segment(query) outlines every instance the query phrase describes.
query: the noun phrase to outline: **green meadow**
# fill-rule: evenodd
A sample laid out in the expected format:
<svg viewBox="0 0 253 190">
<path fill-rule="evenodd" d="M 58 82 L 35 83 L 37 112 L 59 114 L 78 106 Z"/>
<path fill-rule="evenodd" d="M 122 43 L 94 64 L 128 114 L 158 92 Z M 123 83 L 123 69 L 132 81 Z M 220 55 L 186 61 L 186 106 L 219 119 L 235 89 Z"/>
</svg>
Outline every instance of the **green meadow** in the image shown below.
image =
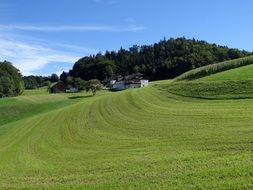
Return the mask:
<svg viewBox="0 0 253 190">
<path fill-rule="evenodd" d="M 229 99 L 244 99 L 253 98 L 253 62 L 252 57 L 248 57 L 240 59 L 219 63 L 202 67 L 187 72 L 173 80 L 170 85 L 160 85 L 159 87 L 160 89 L 169 93 L 186 97 L 205 99 L 214 99 L 218 100 Z"/>
<path fill-rule="evenodd" d="M 210 76 L 212 79 L 212 76 L 216 74 L 220 74 L 221 78 L 225 77 L 224 79 L 230 75 L 230 79 L 233 75 L 232 79 L 235 80 L 240 80 L 252 78 L 251 74 L 250 76 L 250 71 L 247 71 L 248 74 L 244 75 L 242 71 L 248 70 L 246 69 L 241 69 L 242 67 L 251 69 L 252 71 L 253 56 L 247 56 L 249 57 L 245 57 L 237 59 L 230 60 L 218 63 L 208 65 L 194 69 L 191 70 L 175 78 L 175 81 L 190 80 L 194 80 Z M 225 76 L 222 74 L 227 72 L 230 73 L 230 69 L 235 71 L 230 74 L 225 74 Z M 238 75 L 235 78 L 234 74 Z M 240 75 L 236 74 L 237 73 L 241 73 Z M 244 66 L 249 66 L 250 67 L 246 67 Z"/>
<path fill-rule="evenodd" d="M 230 80 L 228 81 L 235 80 L 253 80 L 253 66 L 252 64 L 250 65 L 241 67 L 234 69 L 229 70 L 222 72 L 217 73 L 212 75 L 207 76 L 200 79 L 198 80 L 203 81 L 223 81 Z"/>
<path fill-rule="evenodd" d="M 172 81 L 160 81 L 152 83 L 149 87 L 112 93 L 103 92 L 92 98 L 86 93 L 74 94 L 62 94 L 52 95 L 40 93 L 35 96 L 32 90 L 23 97 L 0 99 L 0 189 L 253 189 L 253 183 L 253 99 L 244 99 L 208 100 L 179 96 L 169 92 L 167 88 L 172 85 Z"/>
</svg>

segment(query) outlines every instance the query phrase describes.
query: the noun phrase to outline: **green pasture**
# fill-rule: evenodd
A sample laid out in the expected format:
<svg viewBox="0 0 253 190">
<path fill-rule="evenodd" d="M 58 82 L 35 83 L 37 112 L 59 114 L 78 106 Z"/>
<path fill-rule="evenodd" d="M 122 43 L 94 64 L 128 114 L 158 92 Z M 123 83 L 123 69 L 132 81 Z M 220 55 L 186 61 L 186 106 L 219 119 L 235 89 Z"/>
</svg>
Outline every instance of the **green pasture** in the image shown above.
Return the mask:
<svg viewBox="0 0 253 190">
<path fill-rule="evenodd" d="M 0 189 L 155 189 L 253 189 L 253 99 L 225 100 L 207 100 L 178 96 L 167 91 L 167 87 L 172 84 L 171 81 L 160 81 L 152 83 L 149 87 L 112 93 L 103 93 L 94 97 L 82 96 L 70 99 L 66 94 L 52 95 L 47 94 L 24 96 L 0 100 L 0 116 L 1 120 L 0 129 Z M 7 114 L 1 110 L 22 109 L 24 104 L 47 105 L 45 109 L 28 108 L 21 113 L 13 111 Z M 9 118 L 9 114 L 16 116 Z"/>
<path fill-rule="evenodd" d="M 253 65 L 247 65 L 249 66 L 245 66 L 234 69 L 229 70 L 204 77 L 199 79 L 199 81 L 220 81 L 243 80 L 253 80 Z"/>
<path fill-rule="evenodd" d="M 169 84 L 163 84 L 159 85 L 159 89 L 160 89 L 164 92 L 182 96 L 185 97 L 197 98 L 206 99 L 238 99 L 253 98 L 253 57 L 252 56 L 248 57 L 219 63 L 198 68 L 185 73 L 180 76 L 174 80 Z"/>
<path fill-rule="evenodd" d="M 225 71 L 229 71 L 229 70 L 238 68 L 240 69 L 244 66 L 252 65 L 253 63 L 253 56 L 249 56 L 247 57 L 241 58 L 227 61 L 213 64 L 204 66 L 199 68 L 193 69 L 179 76 L 175 79 L 175 81 L 190 80 L 194 80 L 205 77 L 210 76 L 215 74 L 224 72 Z M 252 77 L 249 72 L 247 76 L 243 76 L 244 79 L 248 77 L 252 78 Z M 240 77 L 241 76 L 238 76 L 238 80 Z M 221 77 L 222 79 L 223 77 L 223 76 Z M 253 67 L 248 67 L 251 68 Z M 237 72 L 236 70 L 235 73 Z"/>
</svg>

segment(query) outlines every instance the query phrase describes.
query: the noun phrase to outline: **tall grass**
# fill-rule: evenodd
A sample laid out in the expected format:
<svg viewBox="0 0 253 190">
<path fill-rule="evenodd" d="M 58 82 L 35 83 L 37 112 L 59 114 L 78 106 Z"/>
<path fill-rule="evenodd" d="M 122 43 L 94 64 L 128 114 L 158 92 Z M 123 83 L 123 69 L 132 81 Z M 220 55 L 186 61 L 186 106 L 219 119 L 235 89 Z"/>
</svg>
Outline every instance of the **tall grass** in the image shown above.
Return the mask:
<svg viewBox="0 0 253 190">
<path fill-rule="evenodd" d="M 253 64 L 253 56 L 249 56 L 249 57 L 242 58 L 234 60 L 227 61 L 209 65 L 192 70 L 185 73 L 176 78 L 175 77 L 175 81 L 186 80 L 192 80 L 196 79 L 213 74 L 224 71 L 248 65 Z"/>
</svg>

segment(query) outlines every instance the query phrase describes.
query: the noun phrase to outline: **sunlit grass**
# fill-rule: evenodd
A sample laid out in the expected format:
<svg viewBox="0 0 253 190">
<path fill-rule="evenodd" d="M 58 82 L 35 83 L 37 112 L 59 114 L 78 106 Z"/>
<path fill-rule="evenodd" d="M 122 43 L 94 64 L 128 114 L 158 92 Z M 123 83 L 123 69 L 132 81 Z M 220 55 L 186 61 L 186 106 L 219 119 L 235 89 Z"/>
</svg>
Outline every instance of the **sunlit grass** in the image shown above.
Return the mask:
<svg viewBox="0 0 253 190">
<path fill-rule="evenodd" d="M 161 84 L 166 85 L 166 81 L 153 83 L 148 88 L 130 90 L 81 99 L 76 102 L 36 115 L 28 117 L 16 122 L 9 122 L 0 127 L 0 188 L 17 188 L 32 189 L 36 188 L 65 189 L 202 189 L 253 189 L 252 131 L 253 119 L 253 100 L 229 100 L 217 101 L 190 99 L 172 95 L 158 89 Z"/>
<path fill-rule="evenodd" d="M 206 77 L 200 78 L 199 81 L 223 81 L 240 80 L 253 80 L 253 65 L 247 65 L 249 66 L 238 67 L 240 68 L 232 69 L 227 71 L 221 72 L 211 75 L 210 75 Z"/>
<path fill-rule="evenodd" d="M 250 65 L 253 64 L 253 56 L 248 56 L 250 57 L 246 57 L 228 61 L 218 63 L 205 66 L 195 69 L 189 71 L 181 75 L 175 79 L 175 81 L 186 80 L 193 80 L 201 78 L 207 76 L 211 75 L 232 69 L 238 68 L 244 66 Z"/>
</svg>

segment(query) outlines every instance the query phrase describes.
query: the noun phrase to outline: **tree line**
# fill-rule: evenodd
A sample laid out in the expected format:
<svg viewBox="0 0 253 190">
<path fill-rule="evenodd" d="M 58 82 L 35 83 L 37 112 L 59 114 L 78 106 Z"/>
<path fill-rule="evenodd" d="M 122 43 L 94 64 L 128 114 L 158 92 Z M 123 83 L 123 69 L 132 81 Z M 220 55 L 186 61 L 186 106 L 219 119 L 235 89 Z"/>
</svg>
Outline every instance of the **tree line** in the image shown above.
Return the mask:
<svg viewBox="0 0 253 190">
<path fill-rule="evenodd" d="M 58 75 L 53 73 L 51 76 L 36 76 L 32 75 L 28 76 L 23 76 L 22 78 L 24 82 L 24 85 L 25 89 L 34 89 L 45 86 L 50 86 L 50 84 L 58 81 L 59 80 L 59 76 Z"/>
<path fill-rule="evenodd" d="M 215 63 L 247 56 L 252 55 L 252 52 L 243 51 L 205 42 L 193 39 L 179 38 L 175 39 L 171 38 L 167 40 L 165 38 L 159 42 L 152 45 L 145 45 L 141 46 L 135 45 L 127 49 L 120 48 L 118 51 L 106 51 L 104 54 L 100 53 L 90 56 L 85 56 L 77 61 L 69 72 L 64 72 L 60 75 L 60 79 L 66 82 L 72 78 L 80 78 L 84 80 L 97 79 L 101 81 L 109 78 L 115 75 L 120 75 L 125 76 L 130 74 L 139 72 L 144 74 L 147 79 L 151 80 L 170 79 L 176 77 L 189 70 L 203 66 Z"/>
<path fill-rule="evenodd" d="M 26 76 L 22 77 L 18 69 L 17 69 L 8 61 L 0 62 L 0 97 L 11 96 L 16 96 L 22 93 L 24 88 L 28 89 L 32 89 L 44 86 L 48 86 L 52 83 L 61 80 L 66 84 L 70 86 L 75 86 L 84 89 L 91 84 L 98 84 L 97 80 L 102 81 L 116 75 L 127 76 L 127 75 L 140 72 L 149 80 L 153 80 L 170 79 L 176 77 L 189 70 L 200 67 L 228 60 L 230 60 L 252 55 L 252 52 L 230 48 L 193 39 L 188 39 L 184 38 L 176 38 L 164 39 L 157 43 L 150 45 L 141 45 L 143 46 L 134 45 L 128 49 L 121 48 L 117 51 L 108 51 L 94 55 L 86 56 L 80 59 L 74 64 L 72 69 L 67 72 L 63 72 L 59 77 L 55 74 L 48 76 Z"/>
</svg>

